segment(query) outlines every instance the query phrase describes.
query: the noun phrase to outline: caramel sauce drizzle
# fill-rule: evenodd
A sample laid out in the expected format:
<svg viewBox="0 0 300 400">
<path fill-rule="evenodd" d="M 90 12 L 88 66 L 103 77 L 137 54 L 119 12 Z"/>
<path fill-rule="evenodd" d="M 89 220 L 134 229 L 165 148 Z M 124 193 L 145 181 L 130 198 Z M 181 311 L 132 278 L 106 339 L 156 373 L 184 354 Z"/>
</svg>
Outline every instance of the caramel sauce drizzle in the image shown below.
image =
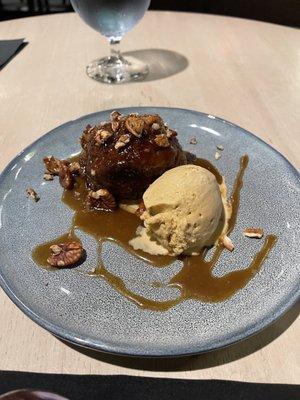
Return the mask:
<svg viewBox="0 0 300 400">
<path fill-rule="evenodd" d="M 136 230 L 140 223 L 139 218 L 120 209 L 114 212 L 102 211 L 88 211 L 84 210 L 83 204 L 86 193 L 86 189 L 82 179 L 78 179 L 73 191 L 64 191 L 62 199 L 69 207 L 75 211 L 71 228 L 68 233 L 52 241 L 37 246 L 32 253 L 33 260 L 38 264 L 46 267 L 50 246 L 68 241 L 79 240 L 75 232 L 78 229 L 94 237 L 99 243 L 98 258 L 98 265 L 89 275 L 93 277 L 100 277 L 122 295 L 142 308 L 157 311 L 164 311 L 186 300 L 191 299 L 207 302 L 218 302 L 229 298 L 248 283 L 260 269 L 277 240 L 275 235 L 266 236 L 262 247 L 255 255 L 249 266 L 243 270 L 238 269 L 223 276 L 219 277 L 213 275 L 213 270 L 224 250 L 223 245 L 218 245 L 213 248 L 210 260 L 206 260 L 208 249 L 203 249 L 200 255 L 181 257 L 182 268 L 164 287 L 171 287 L 179 289 L 180 295 L 175 299 L 164 301 L 156 301 L 148 299 L 128 289 L 124 281 L 119 277 L 110 272 L 105 266 L 101 259 L 102 245 L 105 241 L 115 242 L 137 257 L 155 267 L 164 267 L 175 261 L 176 257 L 166 256 L 154 256 L 141 251 L 135 251 L 128 243 L 135 235 Z M 240 194 L 243 184 L 243 177 L 249 161 L 248 155 L 244 155 L 240 160 L 240 167 L 236 177 L 231 196 L 232 212 L 228 227 L 228 234 L 233 230 L 236 222 L 240 201 Z M 208 160 L 196 159 L 194 163 L 211 171 L 216 177 L 219 184 L 222 180 L 222 176 L 218 171 Z M 74 191 L 81 194 L 78 197 L 74 196 Z M 153 287 L 158 287 L 158 282 L 152 284 Z"/>
</svg>

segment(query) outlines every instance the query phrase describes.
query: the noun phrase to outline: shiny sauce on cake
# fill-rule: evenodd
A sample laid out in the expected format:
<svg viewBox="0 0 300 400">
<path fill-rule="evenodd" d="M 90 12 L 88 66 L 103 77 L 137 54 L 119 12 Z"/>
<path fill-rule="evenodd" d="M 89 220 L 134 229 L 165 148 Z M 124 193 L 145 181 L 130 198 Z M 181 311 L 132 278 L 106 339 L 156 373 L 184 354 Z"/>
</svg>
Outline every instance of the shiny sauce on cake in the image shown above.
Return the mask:
<svg viewBox="0 0 300 400">
<path fill-rule="evenodd" d="M 32 255 L 35 262 L 41 266 L 48 267 L 47 260 L 49 253 L 49 247 L 54 244 L 64 243 L 70 241 L 80 241 L 76 235 L 76 230 L 80 230 L 94 237 L 99 242 L 98 259 L 98 264 L 94 266 L 93 271 L 88 273 L 91 277 L 104 279 L 107 283 L 121 294 L 142 308 L 158 311 L 164 311 L 188 299 L 193 299 L 206 302 L 218 302 L 229 298 L 246 285 L 256 274 L 269 254 L 277 239 L 275 235 L 267 235 L 260 250 L 254 256 L 248 267 L 244 269 L 237 269 L 219 278 L 212 273 L 225 248 L 220 244 L 214 247 L 208 260 L 206 259 L 208 249 L 203 249 L 199 256 L 183 256 L 179 258 L 182 263 L 182 269 L 165 285 L 159 284 L 160 287 L 173 287 L 179 289 L 180 294 L 176 299 L 162 302 L 148 299 L 129 290 L 123 280 L 109 271 L 109 265 L 104 265 L 101 256 L 102 244 L 106 241 L 114 242 L 153 267 L 161 268 L 174 262 L 175 258 L 171 256 L 154 256 L 140 250 L 136 251 L 129 245 L 129 241 L 135 236 L 136 229 L 141 223 L 140 219 L 135 215 L 120 209 L 113 212 L 107 211 L 85 211 L 84 202 L 87 192 L 84 181 L 78 177 L 73 190 L 65 190 L 62 197 L 63 202 L 75 211 L 70 231 L 52 241 L 40 245 L 35 248 Z M 236 222 L 240 201 L 240 194 L 243 184 L 243 177 L 249 161 L 248 156 L 246 155 L 240 158 L 240 167 L 236 177 L 231 196 L 232 214 L 228 222 L 228 235 L 233 230 Z M 222 183 L 222 176 L 218 171 L 208 160 L 196 159 L 194 163 L 207 169 L 215 175 L 218 183 Z M 158 287 L 158 282 L 153 282 L 151 286 Z"/>
</svg>

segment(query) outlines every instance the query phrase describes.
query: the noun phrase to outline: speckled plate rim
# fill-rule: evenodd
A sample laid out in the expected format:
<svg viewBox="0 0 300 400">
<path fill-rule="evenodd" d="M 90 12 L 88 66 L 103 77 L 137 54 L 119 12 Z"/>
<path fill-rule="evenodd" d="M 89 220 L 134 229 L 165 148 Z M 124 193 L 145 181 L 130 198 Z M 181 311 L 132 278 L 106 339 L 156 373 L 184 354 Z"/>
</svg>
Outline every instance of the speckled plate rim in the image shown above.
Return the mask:
<svg viewBox="0 0 300 400">
<path fill-rule="evenodd" d="M 197 346 L 187 348 L 178 352 L 175 350 L 167 353 L 164 350 L 151 353 L 146 353 L 137 349 L 130 351 L 126 348 L 116 345 L 111 346 L 100 340 L 96 341 L 78 337 L 71 332 L 51 323 L 37 314 L 30 308 L 26 306 L 10 288 L 3 276 L 0 268 L 0 285 L 4 291 L 17 307 L 27 315 L 31 319 L 39 325 L 61 339 L 81 347 L 118 355 L 122 356 L 145 357 L 178 357 L 194 355 L 216 350 L 238 343 L 260 332 L 277 320 L 295 305 L 300 298 L 300 290 L 291 293 L 289 300 L 278 306 L 276 312 L 251 326 L 246 330 L 229 338 L 217 344 L 210 344 L 197 348 Z M 300 186 L 300 174 L 287 158 L 278 151 L 257 136 L 243 128 L 233 123 L 216 116 L 194 110 L 179 108 L 153 106 L 138 106 L 136 107 L 127 107 L 102 110 L 88 114 L 62 124 L 48 132 L 27 146 L 13 158 L 0 174 L 0 186 L 14 164 L 18 162 L 24 152 L 29 151 L 38 143 L 42 141 L 57 130 L 79 121 L 91 118 L 102 112 L 109 113 L 116 109 L 124 113 L 139 109 L 141 110 L 150 108 L 158 112 L 163 109 L 167 110 L 180 111 L 192 113 L 216 120 L 227 125 L 238 129 L 241 133 L 251 136 L 263 146 L 274 152 L 276 156 L 282 159 L 290 170 L 299 181 Z"/>
</svg>

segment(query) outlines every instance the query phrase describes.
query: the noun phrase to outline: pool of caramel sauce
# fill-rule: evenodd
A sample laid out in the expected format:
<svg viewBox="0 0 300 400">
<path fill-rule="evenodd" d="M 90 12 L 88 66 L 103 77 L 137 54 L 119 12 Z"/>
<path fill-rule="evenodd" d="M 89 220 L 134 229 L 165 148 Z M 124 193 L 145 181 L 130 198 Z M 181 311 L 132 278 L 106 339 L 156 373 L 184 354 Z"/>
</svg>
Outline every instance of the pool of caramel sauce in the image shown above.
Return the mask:
<svg viewBox="0 0 300 400">
<path fill-rule="evenodd" d="M 67 233 L 49 242 L 37 246 L 33 251 L 32 255 L 33 259 L 38 265 L 46 267 L 49 254 L 49 246 L 70 241 L 80 241 L 74 232 L 79 229 L 97 239 L 99 243 L 99 258 L 97 266 L 89 275 L 102 278 L 117 291 L 140 307 L 157 311 L 164 311 L 188 299 L 194 299 L 206 302 L 218 302 L 229 298 L 248 283 L 259 270 L 278 239 L 273 235 L 266 236 L 262 247 L 255 255 L 247 268 L 231 272 L 221 277 L 213 276 L 213 270 L 224 250 L 223 245 L 218 245 L 213 248 L 213 253 L 209 260 L 204 259 L 208 250 L 204 248 L 200 255 L 180 257 L 182 268 L 165 286 L 179 288 L 180 294 L 176 299 L 162 302 L 151 300 L 139 295 L 128 289 L 121 278 L 111 273 L 104 265 L 101 259 L 101 245 L 106 241 L 116 242 L 132 254 L 155 267 L 164 267 L 175 261 L 175 257 L 167 256 L 153 256 L 140 250 L 136 251 L 127 243 L 135 236 L 136 229 L 141 223 L 138 217 L 123 210 L 119 209 L 113 212 L 105 211 L 86 211 L 83 204 L 86 194 L 86 190 L 83 180 L 78 179 L 73 191 L 64 191 L 62 201 L 75 211 L 71 228 Z M 233 229 L 236 222 L 240 200 L 240 194 L 243 184 L 243 177 L 249 161 L 248 155 L 244 155 L 240 160 L 240 167 L 236 177 L 230 200 L 232 204 L 232 213 L 228 227 L 228 236 Z M 211 171 L 216 177 L 218 183 L 222 183 L 222 176 L 218 171 L 209 161 L 202 159 L 196 159 L 194 163 Z M 153 282 L 153 286 L 157 286 L 157 282 Z M 77 191 L 77 196 L 73 194 Z"/>
</svg>

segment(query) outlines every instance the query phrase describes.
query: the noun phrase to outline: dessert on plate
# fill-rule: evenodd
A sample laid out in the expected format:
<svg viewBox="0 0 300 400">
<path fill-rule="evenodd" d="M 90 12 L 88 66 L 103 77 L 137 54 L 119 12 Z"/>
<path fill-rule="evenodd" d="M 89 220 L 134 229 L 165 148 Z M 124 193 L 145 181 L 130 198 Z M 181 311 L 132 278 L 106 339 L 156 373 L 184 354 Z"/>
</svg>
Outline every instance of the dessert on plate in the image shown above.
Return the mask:
<svg viewBox="0 0 300 400">
<path fill-rule="evenodd" d="M 163 311 L 187 299 L 193 298 L 203 301 L 221 301 L 231 296 L 251 279 L 259 269 L 277 239 L 272 234 L 266 237 L 263 246 L 254 257 L 248 268 L 234 271 L 222 277 L 215 277 L 212 272 L 224 249 L 234 251 L 234 246 L 229 237 L 236 221 L 244 173 L 248 163 L 248 156 L 243 156 L 240 161 L 240 167 L 230 198 L 228 198 L 225 179 L 209 161 L 194 157 L 183 150 L 177 139 L 177 132 L 170 128 L 159 115 L 122 114 L 115 110 L 110 117 L 110 121 L 104 121 L 94 126 L 87 125 L 80 139 L 82 150 L 80 155 L 68 160 L 60 160 L 51 155 L 43 159 L 46 169 L 44 179 L 50 181 L 57 175 L 64 191 L 62 200 L 75 211 L 72 225 L 68 233 L 34 249 L 33 258 L 38 264 L 57 268 L 78 266 L 86 256 L 80 240 L 76 234 L 76 230 L 81 230 L 96 238 L 99 243 L 99 261 L 89 275 L 101 277 L 131 301 L 144 308 Z M 161 302 L 147 299 L 129 290 L 120 278 L 112 275 L 101 260 L 101 244 L 107 240 L 116 242 L 126 250 L 155 267 L 162 267 L 179 259 L 183 263 L 182 268 L 165 286 L 177 287 L 181 294 L 175 299 Z M 247 237 L 261 238 L 263 234 L 262 228 L 246 228 L 243 233 Z M 210 259 L 206 259 L 207 252 L 213 247 L 213 253 Z"/>
<path fill-rule="evenodd" d="M 111 114 L 111 121 L 94 126 L 87 126 L 81 138 L 82 152 L 80 160 L 82 171 L 88 187 L 95 191 L 102 187 L 108 190 L 118 199 L 140 199 L 150 183 L 170 169 L 187 163 L 186 155 L 176 139 L 177 133 L 167 127 L 159 115 L 134 115 L 122 116 L 117 110 Z"/>
</svg>

